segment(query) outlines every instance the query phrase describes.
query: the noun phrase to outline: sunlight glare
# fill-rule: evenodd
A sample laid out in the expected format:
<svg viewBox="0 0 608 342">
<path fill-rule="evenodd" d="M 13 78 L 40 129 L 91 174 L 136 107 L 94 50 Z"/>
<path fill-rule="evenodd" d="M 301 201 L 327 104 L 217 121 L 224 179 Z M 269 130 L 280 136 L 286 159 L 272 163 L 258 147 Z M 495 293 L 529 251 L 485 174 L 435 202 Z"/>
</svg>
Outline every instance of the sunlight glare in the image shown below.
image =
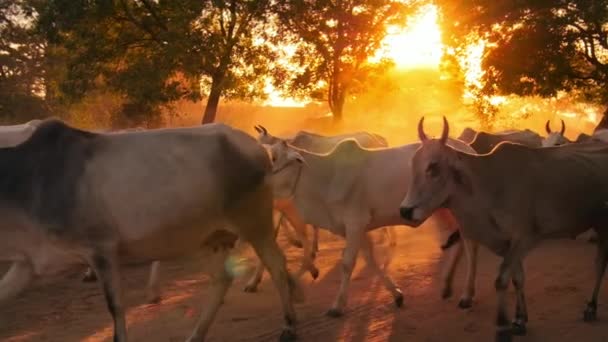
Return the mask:
<svg viewBox="0 0 608 342">
<path fill-rule="evenodd" d="M 382 44 L 381 48 L 377 55 L 371 60 L 377 61 L 381 58 L 387 58 L 393 60 L 398 68 L 402 69 L 425 68 L 438 68 L 443 52 L 443 45 L 441 41 L 441 34 L 440 29 L 437 23 L 437 7 L 434 5 L 428 5 L 423 7 L 420 11 L 408 24 L 405 28 L 394 26 L 388 27 L 388 33 Z"/>
</svg>

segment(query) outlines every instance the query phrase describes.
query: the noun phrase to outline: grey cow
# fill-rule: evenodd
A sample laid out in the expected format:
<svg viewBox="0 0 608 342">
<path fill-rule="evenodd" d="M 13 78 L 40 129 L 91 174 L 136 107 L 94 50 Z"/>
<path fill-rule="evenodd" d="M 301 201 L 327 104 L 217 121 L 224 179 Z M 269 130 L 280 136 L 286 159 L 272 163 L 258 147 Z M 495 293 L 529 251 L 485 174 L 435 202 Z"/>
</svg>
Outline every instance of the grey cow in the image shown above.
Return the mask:
<svg viewBox="0 0 608 342">
<path fill-rule="evenodd" d="M 459 243 L 460 239 L 460 231 L 456 230 L 450 236 L 445 244 L 442 248 L 447 249 L 453 246 L 450 257 L 442 277 L 444 288 L 442 291 L 444 298 L 448 298 L 452 292 L 452 282 L 463 248 L 465 249 L 467 258 L 467 276 L 466 276 L 464 292 L 459 301 L 458 306 L 463 309 L 469 308 L 473 305 L 473 301 L 475 292 L 475 283 L 477 266 L 478 244 L 473 241 L 467 241 L 463 244 Z M 476 153 L 481 154 L 489 153 L 499 144 L 503 142 L 508 142 L 517 143 L 531 147 L 540 147 L 545 141 L 536 133 L 529 130 L 508 130 L 496 133 L 478 132 L 466 127 L 459 139 L 463 137 L 467 138 L 473 131 L 475 135 L 469 145 L 474 149 Z M 562 133 L 556 131 L 551 141 L 560 141 L 558 135 L 563 136 L 563 130 Z M 547 121 L 546 130 L 551 132 Z M 566 129 L 562 121 L 562 129 Z"/>
<path fill-rule="evenodd" d="M 522 262 L 531 249 L 545 239 L 573 237 L 594 226 L 599 238 L 595 286 L 591 298 L 584 312 L 585 321 L 596 320 L 597 296 L 608 259 L 608 211 L 605 206 L 608 193 L 608 145 L 597 142 L 584 143 L 545 148 L 532 148 L 518 144 L 502 143 L 488 155 L 476 155 L 456 150 L 446 144 L 449 130 L 448 124 L 444 117 L 444 130 L 440 139 L 429 139 L 424 132 L 421 119 L 419 126 L 419 136 L 422 143 L 412 159 L 410 186 L 400 208 L 401 216 L 413 227 L 420 226 L 438 207 L 446 207 L 452 211 L 460 224 L 463 236 L 482 244 L 502 258 L 495 285 L 498 299 L 496 341 L 511 341 L 512 334 L 525 334 L 528 317 L 524 292 L 524 273 Z M 515 321 L 509 324 L 506 308 L 506 289 L 512 279 L 517 297 Z M 527 172 L 520 172 L 524 164 Z M 559 172 L 547 172 L 548 168 Z"/>
<path fill-rule="evenodd" d="M 284 256 L 274 240 L 272 217 L 272 189 L 268 181 L 272 166 L 267 153 L 253 138 L 241 131 L 219 124 L 176 129 L 165 129 L 119 134 L 99 134 L 75 129 L 55 119 L 42 122 L 28 140 L 14 147 L 0 148 L 0 210 L 3 218 L 0 228 L 0 259 L 15 262 L 0 284 L 0 303 L 22 291 L 35 275 L 51 273 L 72 264 L 88 263 L 100 279 L 114 324 L 114 341 L 127 342 L 127 336 L 120 278 L 119 264 L 131 260 L 157 260 L 189 254 L 202 248 L 211 248 L 215 251 L 206 262 L 213 270 L 210 301 L 202 312 L 189 341 L 199 341 L 203 339 L 232 281 L 224 265 L 228 250 L 239 236 L 250 243 L 270 272 L 280 295 L 285 321 L 281 341 L 295 338 L 295 312 L 292 300 L 301 298 L 298 283 L 287 271 Z M 231 232 L 217 231 L 217 227 L 225 227 Z"/>
</svg>

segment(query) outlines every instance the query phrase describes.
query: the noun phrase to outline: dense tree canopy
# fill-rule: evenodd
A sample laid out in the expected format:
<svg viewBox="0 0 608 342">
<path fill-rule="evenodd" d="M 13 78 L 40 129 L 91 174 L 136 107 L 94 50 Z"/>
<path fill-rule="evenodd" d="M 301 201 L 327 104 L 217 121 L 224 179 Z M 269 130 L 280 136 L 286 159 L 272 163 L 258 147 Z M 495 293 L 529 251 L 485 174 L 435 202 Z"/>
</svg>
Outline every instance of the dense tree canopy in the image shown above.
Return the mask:
<svg viewBox="0 0 608 342">
<path fill-rule="evenodd" d="M 184 98 L 194 100 L 207 96 L 207 104 L 203 119 L 204 123 L 214 121 L 220 97 L 247 98 L 261 95 L 263 79 L 259 75 L 264 75 L 270 51 L 258 41 L 263 38 L 262 24 L 267 12 L 269 2 L 264 0 L 225 0 L 202 1 L 176 0 L 167 1 L 133 0 L 50 0 L 40 7 L 39 28 L 47 34 L 48 41 L 63 47 L 68 51 L 66 72 L 62 81 L 62 91 L 71 98 L 78 99 L 92 89 L 102 86 L 126 95 L 127 101 L 124 110 L 125 115 L 147 115 L 160 105 Z"/>
<path fill-rule="evenodd" d="M 372 64 L 367 61 L 375 54 L 386 34 L 386 26 L 397 23 L 403 24 L 408 13 L 407 9 L 413 7 L 406 7 L 403 2 L 388 0 L 287 0 L 277 2 L 275 9 L 279 19 L 282 34 L 285 40 L 291 37 L 291 41 L 298 49 L 291 60 L 301 68 L 295 74 L 281 78 L 281 86 L 291 94 L 308 95 L 327 100 L 335 119 L 340 120 L 347 95 L 361 88 L 370 76 L 383 67 L 382 63 Z"/>
<path fill-rule="evenodd" d="M 483 60 L 485 86 L 483 90 L 486 94 L 507 94 L 553 96 L 560 91 L 576 91 L 595 101 L 608 102 L 608 26 L 608 1 L 597 0 L 493 1 L 470 0 L 464 1 L 441 0 L 437 1 L 443 13 L 442 27 L 445 42 L 454 48 L 454 56 L 464 53 L 466 45 L 478 38 L 486 39 L 488 49 Z"/>
</svg>

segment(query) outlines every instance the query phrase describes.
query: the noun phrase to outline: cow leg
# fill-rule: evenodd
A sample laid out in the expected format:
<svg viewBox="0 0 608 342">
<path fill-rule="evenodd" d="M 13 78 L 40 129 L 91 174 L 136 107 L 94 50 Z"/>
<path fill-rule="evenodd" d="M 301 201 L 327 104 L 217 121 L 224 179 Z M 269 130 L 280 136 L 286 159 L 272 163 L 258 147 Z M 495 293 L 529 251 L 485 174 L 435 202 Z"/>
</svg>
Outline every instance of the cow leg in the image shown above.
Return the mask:
<svg viewBox="0 0 608 342">
<path fill-rule="evenodd" d="M 152 262 L 148 281 L 147 288 L 147 293 L 146 297 L 148 303 L 155 304 L 161 301 L 159 278 L 160 260 Z"/>
<path fill-rule="evenodd" d="M 280 213 L 279 220 L 277 225 L 277 229 L 281 228 L 279 227 L 284 227 L 283 231 L 287 240 L 289 244 L 297 248 L 303 248 L 303 241 L 301 241 L 299 236 L 296 230 L 296 232 L 295 236 L 293 232 L 288 226 L 289 222 L 285 220 L 285 217 L 283 213 Z M 292 226 L 295 230 L 296 228 Z"/>
<path fill-rule="evenodd" d="M 527 305 L 526 304 L 524 288 L 524 272 L 522 262 L 518 262 L 513 264 L 513 276 L 512 281 L 516 292 L 517 300 L 516 305 L 515 318 L 512 324 L 512 333 L 515 335 L 522 336 L 527 334 L 526 325 L 528 321 Z"/>
<path fill-rule="evenodd" d="M 264 265 L 261 260 L 258 260 L 254 273 L 247 283 L 243 289 L 243 291 L 249 293 L 253 293 L 257 292 L 258 287 L 260 283 L 263 278 L 264 271 L 265 269 Z M 274 238 L 276 242 L 276 240 L 280 229 L 284 222 L 284 216 L 282 212 L 278 211 L 278 218 L 274 232 Z M 274 223 L 274 210 L 273 212 L 273 225 Z"/>
<path fill-rule="evenodd" d="M 362 240 L 365 233 L 358 227 L 362 227 L 362 225 L 357 226 L 353 225 L 345 227 L 346 237 L 346 245 L 343 251 L 342 260 L 342 276 L 340 288 L 338 294 L 332 307 L 327 313 L 328 316 L 333 317 L 339 317 L 343 315 L 343 313 L 347 298 L 347 294 L 353 269 L 354 269 L 358 253 L 361 246 Z"/>
<path fill-rule="evenodd" d="M 592 295 L 590 300 L 588 303 L 584 312 L 584 322 L 590 322 L 597 320 L 597 300 L 603 278 L 608 260 L 608 237 L 606 233 L 600 234 L 598 231 L 598 236 L 597 253 L 595 261 L 596 275 L 596 279 Z"/>
<path fill-rule="evenodd" d="M 533 244 L 533 240 L 517 240 L 511 241 L 511 245 L 508 251 L 505 255 L 499 269 L 499 273 L 495 283 L 497 298 L 496 338 L 496 342 L 507 342 L 512 340 L 512 328 L 509 321 L 506 306 L 506 292 L 513 273 L 513 268 L 517 268 L 515 265 L 522 262 L 523 257 Z M 523 274 L 521 279 L 523 283 Z"/>
<path fill-rule="evenodd" d="M 319 236 L 319 228 L 315 226 L 311 226 L 313 230 L 312 250 L 312 259 L 315 260 L 316 258 L 316 256 L 319 250 L 318 244 Z"/>
<path fill-rule="evenodd" d="M 0 304 L 16 296 L 24 290 L 31 283 L 34 276 L 34 271 L 30 261 L 15 261 L 0 281 Z"/>
<path fill-rule="evenodd" d="M 441 297 L 444 299 L 450 298 L 452 295 L 452 288 L 453 278 L 458 263 L 462 255 L 462 243 L 458 243 L 447 251 L 448 257 L 442 276 L 443 290 L 442 288 Z"/>
<path fill-rule="evenodd" d="M 244 209 L 240 207 L 235 208 L 236 215 L 233 219 L 239 235 L 249 242 L 260 259 L 269 272 L 281 299 L 285 323 L 280 339 L 282 341 L 291 341 L 296 339 L 296 315 L 293 302 L 304 300 L 304 295 L 298 280 L 288 272 L 284 255 L 277 244 L 273 232 L 272 209 L 272 189 L 255 194 L 249 201 L 240 201 L 245 205 Z M 252 210 L 248 207 L 255 205 L 256 210 Z M 263 206 L 268 201 L 268 207 Z"/>
<path fill-rule="evenodd" d="M 259 260 L 256 266 L 254 274 L 252 276 L 246 284 L 243 290 L 245 292 L 252 293 L 257 292 L 257 289 L 263 277 L 264 272 L 265 268 L 263 263 Z"/>
<path fill-rule="evenodd" d="M 93 258 L 91 263 L 102 285 L 108 309 L 112 316 L 114 323 L 114 342 L 127 342 L 127 332 L 125 318 L 125 312 L 122 303 L 122 293 L 120 283 L 120 274 L 118 261 L 115 253 L 107 254 L 96 254 Z"/>
<path fill-rule="evenodd" d="M 477 265 L 478 247 L 479 247 L 478 243 L 471 240 L 466 239 L 462 239 L 461 242 L 465 249 L 466 258 L 467 262 L 467 271 L 466 278 L 465 291 L 462 296 L 459 302 L 458 306 L 463 309 L 470 308 L 472 305 L 475 292 L 476 273 Z"/>
<path fill-rule="evenodd" d="M 211 277 L 209 285 L 209 294 L 208 298 L 209 302 L 204 306 L 199 318 L 191 335 L 186 342 L 200 342 L 204 341 L 206 334 L 222 304 L 225 296 L 233 281 L 233 278 L 227 270 L 225 264 L 227 258 L 229 253 L 229 249 L 220 247 L 214 252 L 209 261 L 210 268 L 209 271 Z"/>
<path fill-rule="evenodd" d="M 97 277 L 93 269 L 94 268 L 88 267 L 84 274 L 83 278 L 82 279 L 83 282 L 93 282 L 97 281 Z"/>
<path fill-rule="evenodd" d="M 397 242 L 396 233 L 395 227 L 391 226 L 387 227 L 386 226 L 386 231 L 385 231 L 387 235 L 390 247 L 395 247 Z"/>
<path fill-rule="evenodd" d="M 313 258 L 311 249 L 311 245 L 308 239 L 306 230 L 307 226 L 300 217 L 294 207 L 290 207 L 285 210 L 285 216 L 294 229 L 296 233 L 298 239 L 302 242 L 303 248 L 302 264 L 297 276 L 300 277 L 304 272 L 308 270 L 313 278 L 313 279 L 317 279 L 319 274 L 318 270 L 315 266 L 313 262 Z"/>
<path fill-rule="evenodd" d="M 362 252 L 367 264 L 382 281 L 386 289 L 393 295 L 394 301 L 397 307 L 401 307 L 403 304 L 403 300 L 404 300 L 402 292 L 394 283 L 390 277 L 379 266 L 375 257 L 374 250 L 374 246 L 368 234 L 364 235 L 362 247 Z"/>
<path fill-rule="evenodd" d="M 268 270 L 279 293 L 281 299 L 285 321 L 285 325 L 281 337 L 281 341 L 289 341 L 295 339 L 295 332 L 296 316 L 293 304 L 293 301 L 303 301 L 303 293 L 298 281 L 293 277 L 287 271 L 285 258 L 275 241 L 269 237 L 264 240 L 254 240 L 251 242 L 254 249 Z"/>
</svg>

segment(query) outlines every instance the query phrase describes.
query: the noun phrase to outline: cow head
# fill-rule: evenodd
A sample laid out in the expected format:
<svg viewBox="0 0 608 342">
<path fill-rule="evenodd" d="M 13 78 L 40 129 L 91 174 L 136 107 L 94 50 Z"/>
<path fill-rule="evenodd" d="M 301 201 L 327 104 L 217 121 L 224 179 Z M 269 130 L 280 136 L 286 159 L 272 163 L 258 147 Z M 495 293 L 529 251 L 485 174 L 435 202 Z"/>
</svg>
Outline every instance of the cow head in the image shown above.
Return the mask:
<svg viewBox="0 0 608 342">
<path fill-rule="evenodd" d="M 551 131 L 550 124 L 550 120 L 547 120 L 545 127 L 547 133 L 547 137 L 542 140 L 542 147 L 546 147 L 557 146 L 565 144 L 571 142 L 564 136 L 565 128 L 565 124 L 562 118 L 561 123 L 561 129 L 559 132 L 555 132 Z"/>
<path fill-rule="evenodd" d="M 266 145 L 272 162 L 272 182 L 274 194 L 276 198 L 284 198 L 292 196 L 300 176 L 302 169 L 306 164 L 304 159 L 300 153 L 293 147 L 282 140 L 272 145 Z"/>
<path fill-rule="evenodd" d="M 254 128 L 258 134 L 259 134 L 257 139 L 260 143 L 270 145 L 276 144 L 284 139 L 279 138 L 268 133 L 268 131 L 264 126 L 260 125 L 255 125 Z"/>
<path fill-rule="evenodd" d="M 444 125 L 442 136 L 438 139 L 429 139 L 423 129 L 424 117 L 418 123 L 418 134 L 422 144 L 412 157 L 411 164 L 411 176 L 407 194 L 400 207 L 400 214 L 407 224 L 413 227 L 419 226 L 437 209 L 445 206 L 454 187 L 464 183 L 462 175 L 455 167 L 458 163 L 458 156 L 455 150 L 446 145 L 449 131 L 448 121 L 443 117 Z"/>
</svg>

